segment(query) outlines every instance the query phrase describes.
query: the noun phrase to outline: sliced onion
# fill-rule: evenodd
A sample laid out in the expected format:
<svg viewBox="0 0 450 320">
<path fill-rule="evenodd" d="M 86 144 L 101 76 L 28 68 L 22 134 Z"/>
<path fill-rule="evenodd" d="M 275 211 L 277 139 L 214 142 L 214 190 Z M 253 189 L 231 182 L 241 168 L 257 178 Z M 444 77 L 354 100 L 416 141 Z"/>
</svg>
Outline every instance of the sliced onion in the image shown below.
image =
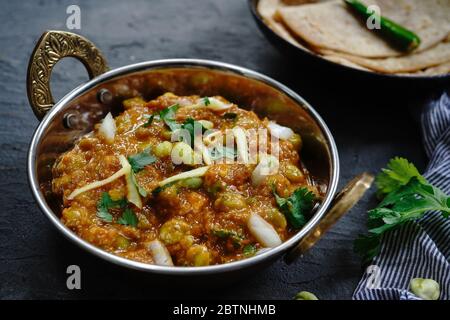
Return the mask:
<svg viewBox="0 0 450 320">
<path fill-rule="evenodd" d="M 152 255 L 154 261 L 156 265 L 171 266 L 173 266 L 173 262 L 170 254 L 168 250 L 165 245 L 158 240 L 153 240 L 148 244 L 148 248 Z"/>
<path fill-rule="evenodd" d="M 252 183 L 255 187 L 259 185 L 265 180 L 267 176 L 274 175 L 278 170 L 279 166 L 279 162 L 277 158 L 275 156 L 271 155 L 261 155 L 260 160 L 258 164 L 252 173 L 251 180 L 252 178 Z"/>
<path fill-rule="evenodd" d="M 188 98 L 178 97 L 174 103 L 175 103 L 182 107 L 187 107 L 191 105 L 192 105 L 192 101 Z"/>
<path fill-rule="evenodd" d="M 136 186 L 131 176 L 133 174 L 131 168 L 131 166 L 126 158 L 122 155 L 121 156 L 120 154 L 119 159 L 122 165 L 122 167 L 129 169 L 128 170 L 127 174 L 125 176 L 126 180 L 127 192 L 127 198 L 129 202 L 134 204 L 134 205 L 140 209 L 142 209 L 142 203 L 140 195 Z"/>
<path fill-rule="evenodd" d="M 292 129 L 284 126 L 282 126 L 272 121 L 270 121 L 268 125 L 271 135 L 272 135 L 277 138 L 284 140 L 286 140 L 292 137 L 294 133 Z"/>
<path fill-rule="evenodd" d="M 205 166 L 203 167 L 199 167 L 199 168 L 188 171 L 175 175 L 164 180 L 159 182 L 159 186 L 163 186 L 169 183 L 179 180 L 188 179 L 186 178 L 202 177 L 206 173 L 209 168 L 209 166 Z"/>
<path fill-rule="evenodd" d="M 249 163 L 248 147 L 248 143 L 246 134 L 244 130 L 245 129 L 239 128 L 241 127 L 236 127 L 232 129 L 232 131 L 236 141 L 238 160 L 239 161 L 245 164 Z"/>
<path fill-rule="evenodd" d="M 228 103 L 230 104 L 225 103 L 218 99 L 213 97 L 208 97 L 207 100 L 204 98 L 199 99 L 196 104 L 191 107 L 196 108 L 207 108 L 213 111 L 222 111 L 230 108 L 234 104 Z M 205 101 L 210 101 L 206 105 Z"/>
<path fill-rule="evenodd" d="M 232 105 L 230 102 L 229 104 L 225 103 L 218 99 L 213 97 L 209 98 L 208 98 L 210 103 L 208 104 L 207 108 L 216 111 L 220 111 L 228 109 L 233 106 Z"/>
<path fill-rule="evenodd" d="M 248 220 L 247 225 L 251 233 L 258 241 L 261 245 L 265 247 L 270 248 L 280 245 L 282 242 L 278 234 L 271 224 L 270 224 L 260 216 L 253 212 Z"/>
<path fill-rule="evenodd" d="M 122 169 L 121 169 L 108 178 L 105 179 L 100 181 L 96 181 L 86 185 L 80 188 L 75 189 L 67 198 L 68 200 L 72 200 L 79 195 L 87 191 L 95 189 L 108 184 L 125 175 L 129 175 L 131 168 L 127 161 L 128 166 L 122 166 Z"/>
<path fill-rule="evenodd" d="M 100 135 L 104 137 L 105 141 L 109 144 L 113 143 L 114 141 L 115 135 L 117 130 L 114 118 L 113 118 L 111 113 L 108 113 L 104 119 L 103 120 L 98 130 Z"/>
</svg>

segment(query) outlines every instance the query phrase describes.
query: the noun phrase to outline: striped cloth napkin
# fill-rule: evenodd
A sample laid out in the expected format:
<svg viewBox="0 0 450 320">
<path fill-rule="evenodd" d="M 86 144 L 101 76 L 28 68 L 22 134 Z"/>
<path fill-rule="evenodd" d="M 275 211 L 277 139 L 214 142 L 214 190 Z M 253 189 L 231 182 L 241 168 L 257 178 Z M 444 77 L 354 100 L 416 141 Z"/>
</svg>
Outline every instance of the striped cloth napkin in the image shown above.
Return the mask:
<svg viewBox="0 0 450 320">
<path fill-rule="evenodd" d="M 443 218 L 440 213 L 430 212 L 420 219 L 404 225 L 397 230 L 387 233 L 382 240 L 381 252 L 371 263 L 354 292 L 353 299 L 360 300 L 421 300 L 408 290 L 411 278 L 431 278 L 438 282 L 441 289 L 440 300 L 450 300 L 450 219 Z M 423 112 L 421 121 L 425 150 L 430 160 L 429 164 L 424 175 L 429 182 L 438 187 L 446 194 L 450 194 L 450 99 L 448 93 L 444 93 L 441 97 L 428 103 Z"/>
</svg>

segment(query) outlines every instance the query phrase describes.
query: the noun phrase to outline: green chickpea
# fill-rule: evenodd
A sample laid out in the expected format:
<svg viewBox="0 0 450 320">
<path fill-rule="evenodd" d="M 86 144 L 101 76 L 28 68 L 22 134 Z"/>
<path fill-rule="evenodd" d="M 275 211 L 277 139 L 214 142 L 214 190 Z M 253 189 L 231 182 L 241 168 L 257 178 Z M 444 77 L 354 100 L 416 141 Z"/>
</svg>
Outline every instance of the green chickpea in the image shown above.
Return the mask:
<svg viewBox="0 0 450 320">
<path fill-rule="evenodd" d="M 164 129 L 161 133 L 162 137 L 165 139 L 170 140 L 172 137 L 172 131 Z"/>
<path fill-rule="evenodd" d="M 119 187 L 112 189 L 108 191 L 108 193 L 112 200 L 117 201 L 125 197 L 126 196 L 126 192 L 124 187 Z"/>
<path fill-rule="evenodd" d="M 266 185 L 271 186 L 276 186 L 276 183 L 277 185 L 279 179 L 278 176 L 272 175 L 273 176 L 268 176 L 264 182 Z"/>
<path fill-rule="evenodd" d="M 141 229 L 151 229 L 152 227 L 152 225 L 145 216 L 146 215 L 142 215 L 139 217 L 138 228 Z"/>
<path fill-rule="evenodd" d="M 241 195 L 237 193 L 227 192 L 223 192 L 225 193 L 220 194 L 216 201 L 215 200 L 215 205 L 216 207 L 224 210 L 227 211 L 234 209 L 241 209 L 246 207 L 247 205 L 244 197 Z"/>
<path fill-rule="evenodd" d="M 302 139 L 300 135 L 296 133 L 295 133 L 287 140 L 292 143 L 293 147 L 298 151 L 300 151 L 302 147 Z"/>
<path fill-rule="evenodd" d="M 191 189 L 197 189 L 201 187 L 203 183 L 203 182 L 202 178 L 198 177 L 192 177 L 194 178 L 189 178 L 181 181 L 181 186 Z"/>
<path fill-rule="evenodd" d="M 145 105 L 146 102 L 140 97 L 136 97 L 134 98 L 130 98 L 123 101 L 123 105 L 125 109 L 129 109 L 135 107 L 137 107 Z"/>
<path fill-rule="evenodd" d="M 71 222 L 75 222 L 80 219 L 81 219 L 82 214 L 81 214 L 80 210 L 79 210 L 75 208 L 69 208 L 63 211 L 63 216 L 69 224 Z"/>
<path fill-rule="evenodd" d="M 202 124 L 202 126 L 208 130 L 212 129 L 214 127 L 214 123 L 210 121 L 206 120 L 201 120 L 197 121 L 201 124 Z"/>
<path fill-rule="evenodd" d="M 176 243 L 181 241 L 184 237 L 188 235 L 190 229 L 189 225 L 185 222 L 181 220 L 177 219 L 169 220 L 162 225 L 159 231 L 159 234 L 161 241 L 168 245 Z"/>
<path fill-rule="evenodd" d="M 190 248 L 193 244 L 195 240 L 195 238 L 191 235 L 187 235 L 181 240 L 180 240 L 179 244 L 184 248 Z"/>
<path fill-rule="evenodd" d="M 269 220 L 274 227 L 284 229 L 287 227 L 287 222 L 285 217 L 278 209 L 274 208 L 272 209 L 270 209 L 267 213 L 267 220 Z"/>
<path fill-rule="evenodd" d="M 423 299 L 428 300 L 438 300 L 440 295 L 440 285 L 435 280 L 431 279 L 417 278 L 415 278 L 410 281 L 410 287 L 412 292 L 417 296 Z"/>
<path fill-rule="evenodd" d="M 288 164 L 283 167 L 283 172 L 287 179 L 288 179 L 292 182 L 300 182 L 304 180 L 304 176 L 301 170 L 296 166 L 291 164 Z"/>
<path fill-rule="evenodd" d="M 215 198 L 216 194 L 222 190 L 224 190 L 224 186 L 218 181 L 217 181 L 211 185 L 207 185 L 206 187 L 206 191 Z"/>
<path fill-rule="evenodd" d="M 293 298 L 296 300 L 320 300 L 314 294 L 307 291 L 302 291 L 298 293 L 297 293 L 295 297 Z"/>
<path fill-rule="evenodd" d="M 186 256 L 187 260 L 191 262 L 194 266 L 205 266 L 210 264 L 210 254 L 206 246 L 202 245 L 194 245 L 186 252 Z"/>
<path fill-rule="evenodd" d="M 160 143 L 154 148 L 153 152 L 158 158 L 162 158 L 170 156 L 172 149 L 173 146 L 171 142 L 167 141 L 165 141 Z"/>
<path fill-rule="evenodd" d="M 178 196 L 179 188 L 178 183 L 176 183 L 167 187 L 163 188 L 163 190 L 158 193 L 158 195 L 162 200 L 171 201 Z"/>
<path fill-rule="evenodd" d="M 120 235 L 119 235 L 116 240 L 116 248 L 120 250 L 124 250 L 128 248 L 130 244 L 130 241 L 126 238 Z"/>
<path fill-rule="evenodd" d="M 184 142 L 178 142 L 174 144 L 174 145 L 171 152 L 171 158 L 175 165 L 176 164 L 182 164 L 190 165 L 194 164 L 194 153 L 193 149 L 189 145 Z"/>
</svg>

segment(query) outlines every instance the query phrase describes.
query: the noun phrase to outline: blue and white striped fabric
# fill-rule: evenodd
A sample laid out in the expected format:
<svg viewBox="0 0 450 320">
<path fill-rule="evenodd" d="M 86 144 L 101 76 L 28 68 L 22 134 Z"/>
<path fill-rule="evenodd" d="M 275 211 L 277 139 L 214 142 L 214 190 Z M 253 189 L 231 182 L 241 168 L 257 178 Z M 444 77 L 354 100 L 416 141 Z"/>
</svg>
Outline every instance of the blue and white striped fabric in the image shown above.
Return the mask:
<svg viewBox="0 0 450 320">
<path fill-rule="evenodd" d="M 440 213 L 430 212 L 417 221 L 406 224 L 397 230 L 387 233 L 382 240 L 381 252 L 372 262 L 372 266 L 367 270 L 354 293 L 353 298 L 357 300 L 421 300 L 408 290 L 411 278 L 430 278 L 435 280 L 440 284 L 441 290 L 440 300 L 450 300 L 450 219 L 443 218 Z M 430 183 L 438 187 L 446 194 L 450 194 L 450 99 L 448 93 L 444 93 L 441 97 L 428 103 L 422 115 L 422 126 L 425 150 L 430 160 L 429 164 L 424 175 Z"/>
</svg>

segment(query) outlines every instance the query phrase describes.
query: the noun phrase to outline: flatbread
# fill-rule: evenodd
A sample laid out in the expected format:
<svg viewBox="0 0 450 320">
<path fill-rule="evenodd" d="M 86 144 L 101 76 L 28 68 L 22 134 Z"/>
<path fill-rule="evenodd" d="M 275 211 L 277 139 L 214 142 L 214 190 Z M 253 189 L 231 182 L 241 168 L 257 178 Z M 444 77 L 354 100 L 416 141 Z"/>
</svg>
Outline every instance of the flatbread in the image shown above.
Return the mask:
<svg viewBox="0 0 450 320">
<path fill-rule="evenodd" d="M 310 45 L 314 47 L 332 50 L 357 56 L 378 58 L 398 56 L 402 54 L 381 36 L 367 28 L 363 20 L 352 12 L 342 0 L 336 0 L 322 3 L 293 6 L 283 6 L 278 9 L 278 13 L 287 27 L 294 33 Z M 416 52 L 422 51 L 435 45 L 447 37 L 450 31 L 450 0 L 365 0 L 366 5 L 373 4 L 380 6 L 382 15 L 388 17 L 418 34 L 422 41 Z"/>
<path fill-rule="evenodd" d="M 277 14 L 277 9 L 283 6 L 288 1 L 276 0 L 259 0 L 257 9 L 259 13 L 263 18 L 265 23 L 276 33 L 292 44 L 306 51 L 310 52 L 314 54 L 310 49 L 299 42 L 284 25 L 282 21 L 279 21 L 280 18 Z M 342 64 L 351 67 L 363 70 L 369 70 L 352 62 L 348 60 L 343 57 L 339 57 L 332 55 L 325 55 L 324 58 L 333 62 Z M 302 4 L 314 2 L 320 2 L 331 1 L 329 0 L 294 0 L 295 4 Z"/>
<path fill-rule="evenodd" d="M 324 55 L 321 57 L 332 62 L 336 63 L 349 67 L 356 69 L 367 71 L 373 71 L 357 64 L 353 62 L 352 62 L 345 58 L 334 54 L 329 54 L 331 55 Z"/>
<path fill-rule="evenodd" d="M 266 24 L 276 33 L 283 38 L 295 46 L 307 51 L 311 51 L 310 50 L 298 42 L 290 33 L 284 26 L 282 23 L 278 22 L 275 18 L 275 14 L 278 8 L 283 6 L 282 0 L 259 0 L 257 10 L 263 19 Z"/>
<path fill-rule="evenodd" d="M 441 75 L 450 73 L 450 62 L 449 62 L 433 67 L 431 67 L 413 74 L 411 75 L 424 75 L 428 76 Z"/>
<path fill-rule="evenodd" d="M 301 43 L 299 39 L 292 35 L 290 30 L 286 28 L 280 17 L 276 14 L 278 9 L 287 5 L 302 5 L 308 3 L 316 3 L 330 1 L 332 0 L 260 0 L 257 5 L 257 10 L 263 19 L 266 24 L 277 34 L 295 46 L 300 48 L 306 51 L 311 52 L 311 51 L 308 47 Z"/>
<path fill-rule="evenodd" d="M 281 0 L 282 3 L 288 5 L 301 5 L 305 4 L 312 3 L 328 1 L 330 0 Z"/>
<path fill-rule="evenodd" d="M 413 54 L 396 57 L 373 59 L 367 58 L 326 50 L 320 50 L 321 54 L 331 56 L 340 57 L 359 65 L 372 70 L 384 73 L 409 73 L 432 67 L 436 67 L 440 65 L 450 62 L 450 42 L 442 42 L 427 50 Z"/>
</svg>

